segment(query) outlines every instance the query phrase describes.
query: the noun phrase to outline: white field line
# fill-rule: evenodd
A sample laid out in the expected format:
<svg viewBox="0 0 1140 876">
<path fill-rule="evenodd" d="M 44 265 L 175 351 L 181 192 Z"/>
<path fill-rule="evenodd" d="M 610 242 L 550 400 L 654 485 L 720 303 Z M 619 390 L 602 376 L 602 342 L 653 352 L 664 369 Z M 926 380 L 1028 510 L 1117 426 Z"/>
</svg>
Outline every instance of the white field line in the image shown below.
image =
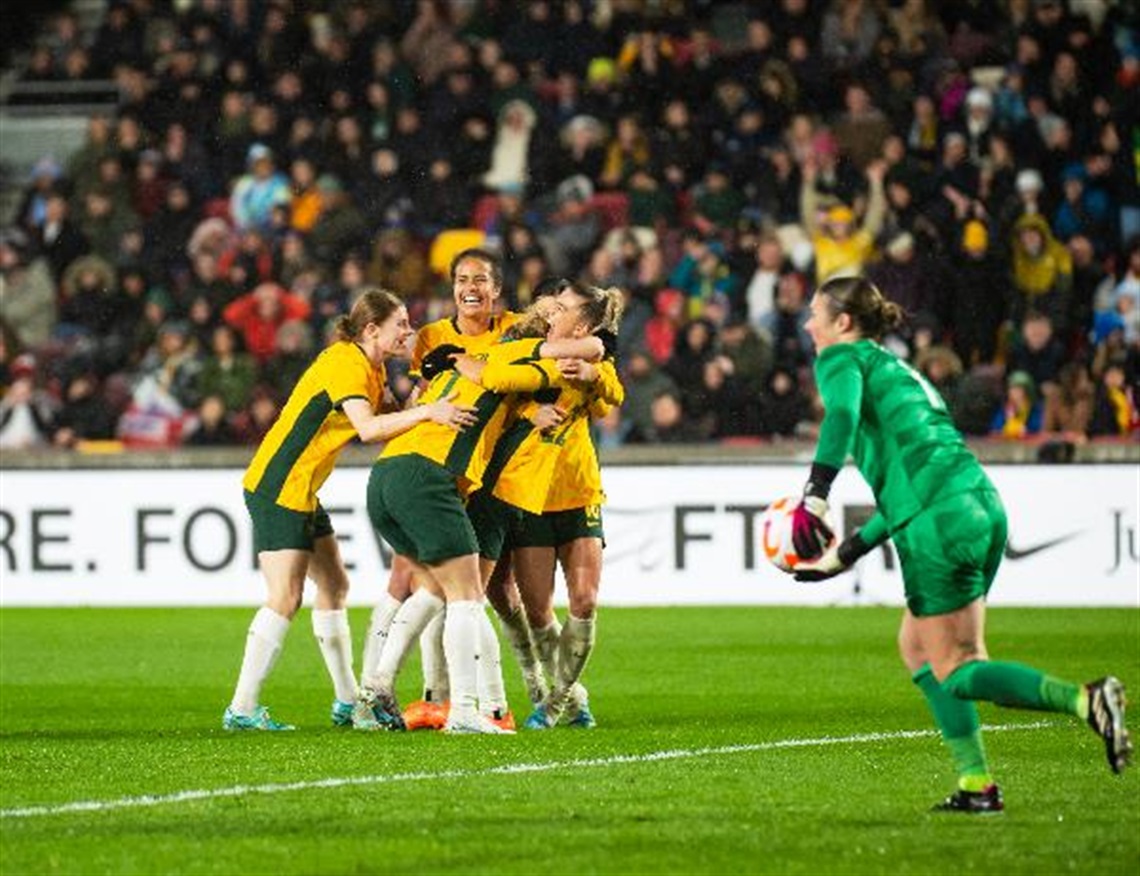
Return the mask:
<svg viewBox="0 0 1140 876">
<path fill-rule="evenodd" d="M 0 810 L 0 818 L 10 819 L 139 808 L 257 794 L 268 795 L 306 790 L 486 777 L 490 776 L 548 772 L 566 769 L 601 768 L 620 765 L 703 758 L 785 749 L 873 743 L 934 737 L 938 732 L 931 730 L 908 730 L 902 731 L 787 739 L 734 745 L 656 751 L 644 753 L 558 761 L 507 764 L 479 769 L 464 769 L 340 777 L 292 782 L 181 791 L 162 795 L 149 795 L 16 808 Z M 1028 723 L 987 725 L 982 728 L 988 732 L 1024 731 L 1058 726 L 1046 720 Z"/>
</svg>

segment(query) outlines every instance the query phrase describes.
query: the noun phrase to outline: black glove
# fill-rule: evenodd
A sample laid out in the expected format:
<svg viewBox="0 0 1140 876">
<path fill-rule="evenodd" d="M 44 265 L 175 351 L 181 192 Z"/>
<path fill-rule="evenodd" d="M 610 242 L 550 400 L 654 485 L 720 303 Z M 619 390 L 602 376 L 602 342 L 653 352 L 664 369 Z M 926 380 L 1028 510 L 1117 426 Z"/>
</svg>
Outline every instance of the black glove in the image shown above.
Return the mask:
<svg viewBox="0 0 1140 876">
<path fill-rule="evenodd" d="M 454 344 L 443 344 L 436 347 L 424 356 L 420 366 L 420 372 L 424 379 L 430 381 L 438 374 L 454 367 L 452 356 L 465 353 L 465 349 Z"/>
<path fill-rule="evenodd" d="M 610 358 L 616 356 L 617 346 L 617 334 L 607 329 L 600 329 L 594 333 L 603 343 L 604 353 L 604 358 Z"/>
</svg>

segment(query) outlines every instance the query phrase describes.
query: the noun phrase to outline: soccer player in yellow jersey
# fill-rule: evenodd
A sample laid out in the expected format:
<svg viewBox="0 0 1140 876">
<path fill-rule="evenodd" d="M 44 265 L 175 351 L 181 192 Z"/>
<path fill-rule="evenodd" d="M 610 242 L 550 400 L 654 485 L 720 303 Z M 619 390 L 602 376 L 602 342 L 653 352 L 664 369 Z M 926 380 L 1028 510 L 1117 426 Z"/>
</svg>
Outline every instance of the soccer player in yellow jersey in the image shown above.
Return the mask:
<svg viewBox="0 0 1140 876">
<path fill-rule="evenodd" d="M 355 436 L 366 442 L 383 441 L 426 421 L 453 433 L 476 422 L 475 411 L 439 396 L 429 404 L 393 413 L 377 413 L 386 386 L 385 359 L 405 353 L 412 334 L 405 306 L 393 293 L 374 288 L 363 291 L 349 314 L 340 318 L 336 327 L 338 337 L 303 373 L 279 416 L 255 454 L 243 478 L 246 505 L 252 519 L 255 548 L 269 595 L 251 624 L 235 694 L 223 717 L 223 727 L 232 730 L 287 730 L 293 727 L 273 720 L 259 700 L 260 690 L 280 651 L 289 626 L 301 603 L 305 577 L 311 577 L 318 587 L 312 626 L 335 687 L 333 724 L 349 725 L 356 689 L 352 670 L 351 639 L 344 605 L 349 583 L 329 518 L 317 499 L 317 491 L 328 477 L 342 448 Z"/>
<path fill-rule="evenodd" d="M 596 725 L 585 698 L 574 693 L 594 645 L 596 605 L 601 573 L 603 539 L 600 506 L 604 500 L 596 454 L 587 428 L 590 416 L 603 416 L 610 406 L 623 402 L 624 393 L 611 361 L 598 364 L 576 359 L 520 363 L 493 354 L 485 363 L 469 357 L 457 357 L 456 369 L 488 388 L 500 391 L 551 393 L 567 417 L 557 428 L 540 432 L 521 419 L 499 443 L 485 479 L 485 489 L 468 503 L 470 516 L 478 522 L 484 556 L 498 556 L 509 525 L 517 576 L 543 662 L 552 668 L 553 688 L 526 721 L 529 728 L 544 729 L 554 725 L 574 698 L 576 710 L 572 724 L 588 728 Z M 547 316 L 549 341 L 585 337 L 599 330 L 616 332 L 623 307 L 620 289 L 585 288 L 565 282 Z M 552 606 L 555 563 L 561 561 L 566 576 L 571 612 L 565 628 L 560 628 Z M 517 514 L 508 514 L 506 507 L 519 509 Z"/>
<path fill-rule="evenodd" d="M 480 354 L 499 342 L 504 330 L 518 320 L 518 315 L 510 311 L 496 313 L 502 290 L 502 272 L 499 258 L 491 252 L 477 248 L 469 248 L 457 253 L 450 266 L 456 315 L 424 325 L 418 332 L 412 356 L 410 374 L 420 380 L 416 395 L 427 387 L 424 361 L 434 351 L 445 347 L 458 348 L 473 354 Z M 373 676 L 378 672 L 381 655 L 390 631 L 395 638 L 396 653 L 403 653 L 408 628 L 420 627 L 422 614 L 434 610 L 426 593 L 410 602 L 413 586 L 413 564 L 397 553 L 394 557 L 387 593 L 372 612 L 363 655 L 361 678 Z M 407 715 L 409 728 L 421 726 L 441 727 L 447 717 L 444 703 L 448 697 L 447 670 L 442 650 L 442 613 L 435 610 L 422 635 L 422 661 L 425 680 L 425 699 L 409 705 Z M 530 640 L 520 612 L 515 619 L 523 624 L 522 637 Z"/>
<path fill-rule="evenodd" d="M 506 705 L 500 677 L 497 691 L 486 686 L 496 673 L 479 673 L 476 658 L 485 663 L 492 648 L 497 653 L 497 639 L 483 605 L 484 583 L 492 570 L 479 562 L 479 541 L 464 508 L 464 499 L 479 488 L 495 445 L 508 422 L 510 410 L 504 395 L 487 390 L 450 369 L 435 374 L 419 401 L 420 405 L 451 394 L 477 411 L 477 423 L 457 438 L 426 423 L 389 442 L 374 465 L 368 491 L 368 510 L 374 527 L 411 566 L 421 588 L 400 607 L 375 673 L 364 677 L 354 723 L 365 728 L 385 723 L 383 716 L 400 714 L 394 695 L 395 677 L 408 645 L 445 606 L 443 641 L 449 679 L 450 705 L 445 731 L 460 733 L 492 733 L 511 732 L 491 721 L 493 708 Z M 563 356 L 600 359 L 603 349 L 596 337 L 559 341 L 518 341 L 496 348 L 519 362 Z"/>
</svg>

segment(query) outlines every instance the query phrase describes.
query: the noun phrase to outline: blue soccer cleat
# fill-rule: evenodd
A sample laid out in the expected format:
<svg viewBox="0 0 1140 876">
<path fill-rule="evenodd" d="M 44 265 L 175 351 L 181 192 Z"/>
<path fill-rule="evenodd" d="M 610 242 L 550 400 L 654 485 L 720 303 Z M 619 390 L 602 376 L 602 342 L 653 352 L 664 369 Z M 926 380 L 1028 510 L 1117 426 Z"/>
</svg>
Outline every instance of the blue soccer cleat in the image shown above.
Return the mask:
<svg viewBox="0 0 1140 876">
<path fill-rule="evenodd" d="M 334 700 L 331 709 L 331 722 L 334 727 L 351 727 L 353 723 L 352 719 L 354 707 L 354 703 Z"/>
<path fill-rule="evenodd" d="M 567 726 L 572 728 L 589 730 L 597 727 L 597 721 L 590 709 L 588 701 L 584 700 L 577 705 L 576 712 L 568 719 Z"/>
<path fill-rule="evenodd" d="M 352 709 L 350 720 L 354 729 L 368 731 L 386 730 L 403 731 L 407 729 L 398 705 L 393 695 L 380 692 L 367 688 L 362 688 Z"/>
<path fill-rule="evenodd" d="M 276 721 L 270 717 L 268 710 L 265 706 L 258 706 L 251 715 L 242 715 L 227 707 L 224 713 L 222 724 L 223 728 L 230 731 L 247 730 L 270 731 L 294 731 L 296 726 Z"/>
<path fill-rule="evenodd" d="M 547 730 L 554 726 L 555 721 L 547 711 L 544 704 L 539 704 L 528 717 L 524 723 L 525 728 L 531 730 Z"/>
</svg>

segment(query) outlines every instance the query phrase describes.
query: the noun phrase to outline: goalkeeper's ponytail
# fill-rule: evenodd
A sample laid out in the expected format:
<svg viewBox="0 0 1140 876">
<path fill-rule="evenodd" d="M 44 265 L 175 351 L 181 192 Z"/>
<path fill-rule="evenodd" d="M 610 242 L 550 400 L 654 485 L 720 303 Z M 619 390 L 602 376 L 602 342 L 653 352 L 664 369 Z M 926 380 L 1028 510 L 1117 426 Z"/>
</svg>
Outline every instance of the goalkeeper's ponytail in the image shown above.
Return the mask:
<svg viewBox="0 0 1140 876">
<path fill-rule="evenodd" d="M 825 297 L 833 318 L 844 312 L 850 316 L 854 325 L 863 337 L 878 341 L 886 334 L 902 326 L 906 314 L 899 305 L 885 298 L 877 287 L 863 276 L 845 276 L 828 280 L 818 288 L 817 293 Z"/>
</svg>

